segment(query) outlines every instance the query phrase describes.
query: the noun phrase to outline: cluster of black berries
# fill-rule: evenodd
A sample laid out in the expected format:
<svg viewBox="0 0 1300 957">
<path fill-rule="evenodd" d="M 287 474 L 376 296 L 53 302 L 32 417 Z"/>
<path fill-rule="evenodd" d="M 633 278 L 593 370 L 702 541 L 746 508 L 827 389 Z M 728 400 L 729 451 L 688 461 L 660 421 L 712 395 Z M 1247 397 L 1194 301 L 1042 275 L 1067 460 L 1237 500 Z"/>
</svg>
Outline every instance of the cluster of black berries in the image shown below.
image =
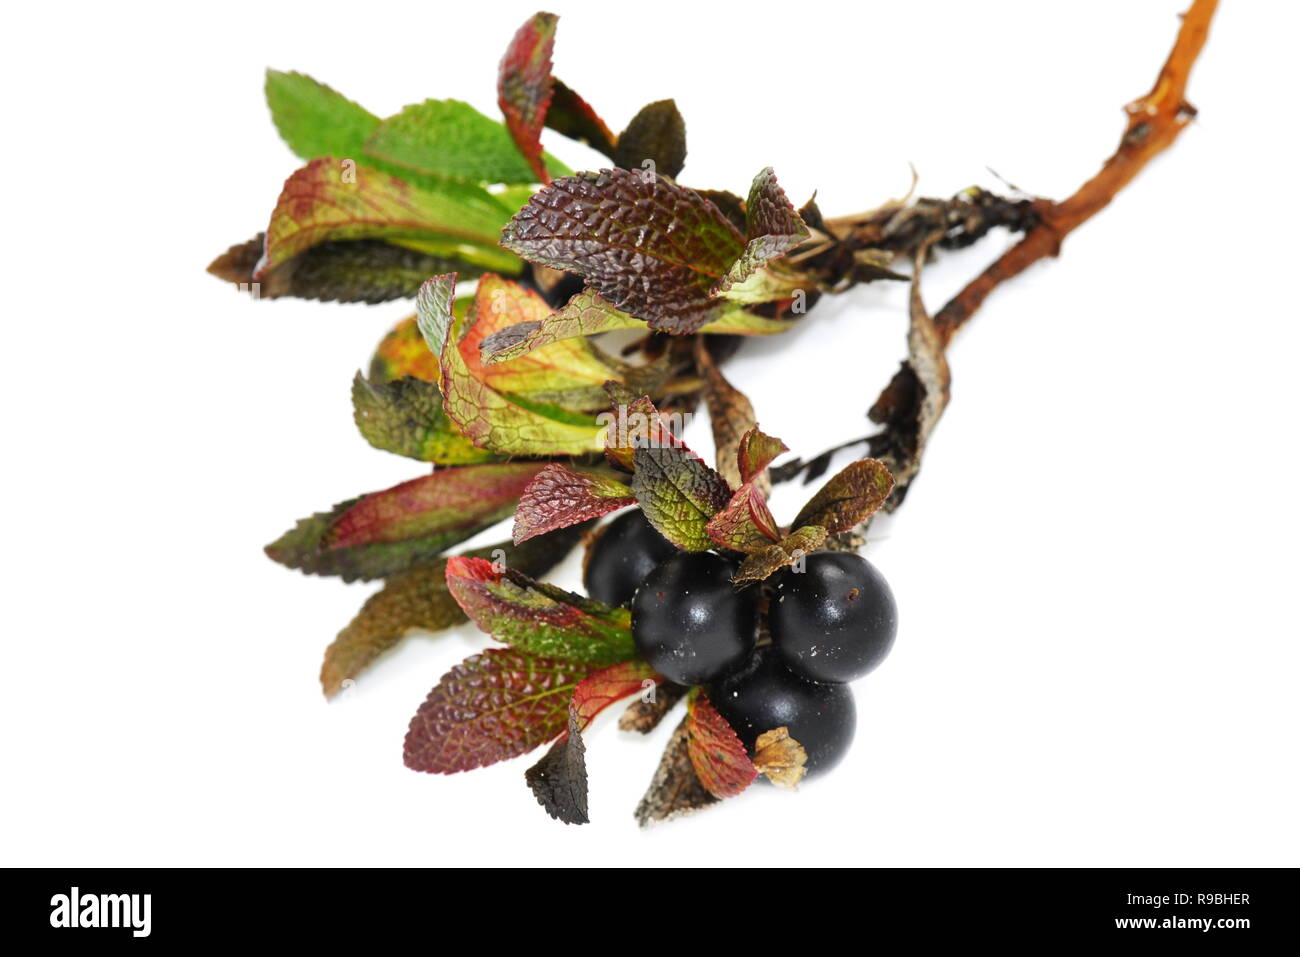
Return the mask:
<svg viewBox="0 0 1300 957">
<path fill-rule="evenodd" d="M 767 622 L 772 644 L 757 647 L 761 592 L 757 585 L 738 589 L 731 582 L 739 566 L 734 559 L 714 552 L 681 552 L 652 528 L 638 509 L 611 521 L 593 547 L 583 578 L 589 595 L 610 605 L 631 605 L 634 641 L 644 658 L 667 679 L 683 685 L 706 685 L 709 699 L 733 727 L 752 755 L 759 734 L 783 726 L 807 751 L 807 774 L 830 768 L 846 753 L 854 734 L 856 718 L 852 693 L 846 683 L 867 674 L 887 656 L 896 634 L 896 610 L 890 587 L 877 570 L 858 554 L 822 551 L 805 557 L 803 570 L 787 568 L 772 578 Z"/>
</svg>

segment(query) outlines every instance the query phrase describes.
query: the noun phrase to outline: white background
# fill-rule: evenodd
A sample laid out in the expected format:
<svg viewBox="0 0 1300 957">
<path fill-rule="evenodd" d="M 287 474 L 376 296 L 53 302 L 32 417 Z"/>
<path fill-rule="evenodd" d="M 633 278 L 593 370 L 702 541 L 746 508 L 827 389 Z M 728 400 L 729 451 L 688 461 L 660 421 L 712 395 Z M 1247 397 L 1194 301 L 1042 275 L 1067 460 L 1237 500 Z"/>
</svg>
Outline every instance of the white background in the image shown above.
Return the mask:
<svg viewBox="0 0 1300 957">
<path fill-rule="evenodd" d="M 9 10 L 0 61 L 6 98 L 5 359 L 3 789 L 3 863 L 52 865 L 425 864 L 1297 865 L 1296 535 L 1294 103 L 1283 81 L 1300 21 L 1291 5 L 1226 3 L 1190 88 L 1202 118 L 1113 205 L 1067 240 L 1063 254 L 998 291 L 952 348 L 953 397 L 909 500 L 865 552 L 893 582 L 902 628 L 892 659 L 857 686 L 859 738 L 841 770 L 791 796 L 764 787 L 709 812 L 641 833 L 631 818 L 672 722 L 648 741 L 619 733 L 609 717 L 588 734 L 592 825 L 567 829 L 544 816 L 521 780 L 530 758 L 447 779 L 406 771 L 400 754 L 407 721 L 440 674 L 486 641 L 470 628 L 409 639 L 337 703 L 325 704 L 316 681 L 322 650 L 376 586 L 307 578 L 270 563 L 259 550 L 302 515 L 421 473 L 420 465 L 370 449 L 352 426 L 348 382 L 405 307 L 249 301 L 202 271 L 214 254 L 260 230 L 295 159 L 278 140 L 261 99 L 264 67 L 307 71 L 384 116 L 425 97 L 462 97 L 495 116 L 494 67 L 531 4 L 370 3 L 24 6 Z M 616 129 L 649 100 L 675 96 L 690 127 L 686 184 L 743 191 L 758 168 L 772 164 L 796 201 L 815 190 L 828 214 L 855 212 L 906 191 L 913 162 L 923 195 L 947 195 L 974 182 L 1001 189 L 987 167 L 1029 192 L 1059 198 L 1091 174 L 1118 141 L 1124 103 L 1147 90 L 1173 39 L 1182 2 L 805 3 L 780 5 L 561 3 L 556 72 L 590 99 Z M 877 284 L 818 307 L 796 333 L 747 346 L 727 372 L 755 400 L 763 426 L 806 455 L 865 429 L 864 412 L 903 354 L 904 288 Z M 934 309 L 1010 241 L 1000 234 L 928 273 L 925 294 Z M 788 522 L 803 493 L 786 487 L 773 507 Z M 576 168 L 597 161 L 564 141 L 550 145 Z M 577 584 L 575 560 L 553 580 Z M 707 426 L 687 437 L 707 453 Z"/>
</svg>

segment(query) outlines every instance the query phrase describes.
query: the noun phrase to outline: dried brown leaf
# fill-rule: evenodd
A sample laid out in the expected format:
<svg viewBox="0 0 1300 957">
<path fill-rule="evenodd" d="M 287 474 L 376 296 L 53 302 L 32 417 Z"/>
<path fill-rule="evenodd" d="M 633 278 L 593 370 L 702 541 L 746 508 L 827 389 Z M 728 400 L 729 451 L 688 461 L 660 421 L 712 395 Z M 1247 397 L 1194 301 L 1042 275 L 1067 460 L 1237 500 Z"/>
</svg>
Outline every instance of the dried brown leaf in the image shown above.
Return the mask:
<svg viewBox="0 0 1300 957">
<path fill-rule="evenodd" d="M 635 817 L 642 828 L 708 807 L 720 801 L 708 792 L 698 778 L 691 760 L 687 718 L 683 719 L 673 733 L 649 788 L 636 808 Z"/>
<path fill-rule="evenodd" d="M 805 774 L 806 751 L 801 744 L 789 735 L 788 728 L 783 726 L 760 734 L 755 743 L 754 766 L 774 784 L 793 789 Z"/>
</svg>

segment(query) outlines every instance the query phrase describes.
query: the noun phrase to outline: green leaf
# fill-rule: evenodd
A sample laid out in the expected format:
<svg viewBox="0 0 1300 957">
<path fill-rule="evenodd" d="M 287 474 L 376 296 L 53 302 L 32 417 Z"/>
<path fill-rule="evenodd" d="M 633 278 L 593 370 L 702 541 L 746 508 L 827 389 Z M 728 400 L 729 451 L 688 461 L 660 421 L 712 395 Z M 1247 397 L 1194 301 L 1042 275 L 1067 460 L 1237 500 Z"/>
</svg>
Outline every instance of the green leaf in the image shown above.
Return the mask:
<svg viewBox="0 0 1300 957">
<path fill-rule="evenodd" d="M 511 136 L 520 153 L 535 172 L 538 181 L 545 183 L 551 178 L 541 160 L 542 150 L 540 137 L 553 93 L 551 71 L 554 42 L 558 17 L 553 14 L 539 11 L 516 32 L 501 61 L 498 74 L 498 101 Z"/>
<path fill-rule="evenodd" d="M 879 509 L 886 501 L 894 486 L 894 479 L 885 465 L 876 459 L 864 459 L 851 463 L 829 480 L 803 507 L 793 522 L 793 526 L 813 525 L 822 526 L 832 535 L 851 530 Z"/>
<path fill-rule="evenodd" d="M 466 616 L 446 587 L 446 559 L 418 565 L 389 577 L 382 588 L 368 599 L 359 612 L 326 650 L 320 678 L 325 697 L 332 697 L 342 689 L 345 681 L 354 680 L 382 655 L 394 647 L 412 630 L 437 631 L 467 621 Z M 574 526 L 533 540 L 522 546 L 501 542 L 466 552 L 467 556 L 499 559 L 526 574 L 537 576 L 543 575 L 562 560 L 583 535 L 583 526 Z"/>
<path fill-rule="evenodd" d="M 561 734 L 567 728 L 570 695 L 589 669 L 579 664 L 538 657 L 512 649 L 490 649 L 465 660 L 444 676 L 412 718 L 405 741 L 404 762 L 410 769 L 432 773 L 453 773 L 489 765 L 527 752 Z"/>
<path fill-rule="evenodd" d="M 720 315 L 724 306 L 711 296 L 711 289 L 742 254 L 745 243 L 735 228 L 712 203 L 664 178 L 615 169 L 558 179 L 534 195 L 504 229 L 501 244 L 532 262 L 579 274 L 610 304 L 650 323 L 651 328 L 677 334 L 693 332 Z"/>
<path fill-rule="evenodd" d="M 485 633 L 521 651 L 592 666 L 604 666 L 633 658 L 636 654 L 631 635 L 630 614 L 626 609 L 617 609 L 536 581 L 507 566 L 477 558 L 450 558 L 446 571 L 448 588 L 468 617 Z"/>
<path fill-rule="evenodd" d="M 737 575 L 733 580 L 738 585 L 754 581 L 764 580 L 779 569 L 793 564 L 801 558 L 819 548 L 827 538 L 827 530 L 819 526 L 803 526 L 788 534 L 779 542 L 748 555 L 741 565 Z"/>
<path fill-rule="evenodd" d="M 256 278 L 260 279 L 284 262 L 322 243 L 341 240 L 382 239 L 400 243 L 413 242 L 426 254 L 449 256 L 509 270 L 515 268 L 513 258 L 495 248 L 499 215 L 462 201 L 455 192 L 435 193 L 414 186 L 387 173 L 363 166 L 348 167 L 341 161 L 326 157 L 314 160 L 288 178 L 267 228 L 265 258 Z"/>
<path fill-rule="evenodd" d="M 640 110 L 617 139 L 615 165 L 628 170 L 649 169 L 675 179 L 683 168 L 686 156 L 685 123 L 673 100 L 669 99 L 649 104 Z M 651 162 L 649 167 L 644 166 L 647 161 Z"/>
<path fill-rule="evenodd" d="M 455 100 L 427 100 L 421 103 L 408 106 L 379 125 L 366 143 L 364 152 L 367 157 L 380 161 L 392 171 L 421 177 L 421 184 L 429 178 L 444 178 L 466 183 L 505 184 L 525 184 L 537 181 L 538 177 L 516 148 L 503 124 L 480 113 L 467 103 Z M 551 157 L 549 163 L 556 175 L 567 175 L 568 169 Z"/>
<path fill-rule="evenodd" d="M 715 546 L 708 533 L 708 522 L 730 501 L 731 490 L 721 476 L 689 449 L 664 445 L 646 447 L 636 447 L 633 454 L 634 472 L 631 485 L 637 500 L 649 522 L 667 539 L 686 551 L 707 551 Z"/>
<path fill-rule="evenodd" d="M 443 411 L 441 395 L 435 383 L 408 376 L 387 382 L 369 382 L 359 372 L 354 379 L 352 392 L 354 419 L 361 434 L 373 447 L 415 459 L 445 465 L 474 464 L 493 460 L 493 454 L 477 447 L 457 430 Z"/>
<path fill-rule="evenodd" d="M 266 74 L 265 94 L 276 128 L 287 145 L 302 159 L 309 160 L 324 156 L 358 157 L 366 140 L 380 122 L 379 118 L 327 86 L 306 75 L 294 72 L 286 73 L 268 69 Z"/>
<path fill-rule="evenodd" d="M 611 375 L 590 353 L 581 339 L 558 343 L 509 364 L 485 367 L 480 360 L 480 341 L 506 325 L 539 319 L 549 313 L 549 308 L 538 295 L 490 274 L 481 279 L 468 315 L 461 321 L 451 314 L 455 276 L 437 276 L 425 283 L 416 299 L 419 324 L 430 349 L 440 358 L 439 383 L 444 399 L 444 409 L 459 431 L 480 447 L 505 455 L 581 455 L 599 450 L 600 425 L 593 416 L 579 414 L 555 402 L 599 404 L 597 379 Z"/>
<path fill-rule="evenodd" d="M 521 495 L 515 515 L 513 538 L 518 543 L 548 532 L 601 516 L 636 502 L 630 487 L 620 482 L 597 474 L 572 471 L 556 462 L 541 469 Z"/>
<path fill-rule="evenodd" d="M 543 463 L 497 463 L 443 469 L 386 490 L 345 502 L 331 510 L 304 519 L 265 549 L 269 558 L 309 574 L 339 575 L 346 581 L 384 577 L 438 556 L 444 549 L 511 515 L 520 494 Z"/>
</svg>

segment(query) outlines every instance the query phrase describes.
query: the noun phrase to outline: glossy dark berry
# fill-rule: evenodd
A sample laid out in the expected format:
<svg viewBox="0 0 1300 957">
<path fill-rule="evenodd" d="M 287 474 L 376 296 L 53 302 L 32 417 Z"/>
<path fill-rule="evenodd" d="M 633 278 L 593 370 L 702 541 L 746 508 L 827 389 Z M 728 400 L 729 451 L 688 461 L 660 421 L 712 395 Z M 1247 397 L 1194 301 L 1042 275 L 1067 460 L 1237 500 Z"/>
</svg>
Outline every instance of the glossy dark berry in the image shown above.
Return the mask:
<svg viewBox="0 0 1300 957">
<path fill-rule="evenodd" d="M 778 579 L 776 595 L 771 602 L 768 619 L 773 641 L 786 665 L 796 673 L 819 682 L 847 682 L 866 675 L 886 657 L 894 642 L 897 626 L 896 606 L 890 588 L 881 574 L 866 560 L 855 554 L 843 552 L 822 552 L 807 556 L 804 571 L 785 570 Z"/>
<path fill-rule="evenodd" d="M 708 682 L 742 665 L 756 644 L 758 592 L 753 588 L 737 591 L 731 580 L 738 568 L 736 563 L 713 553 L 679 552 L 655 568 L 635 594 L 631 603 L 633 637 L 639 651 L 658 672 L 677 684 L 692 685 Z"/>
<path fill-rule="evenodd" d="M 716 683 L 708 692 L 709 700 L 729 723 L 753 756 L 757 736 L 783 726 L 788 728 L 790 736 L 803 746 L 807 754 L 806 772 L 808 776 L 831 769 L 847 752 L 856 729 L 856 711 L 851 690 L 847 685 L 815 683 L 793 673 L 786 668 L 771 645 L 757 650 L 747 666 Z"/>
<path fill-rule="evenodd" d="M 639 509 L 634 509 L 610 521 L 593 545 L 584 570 L 584 586 L 589 597 L 613 606 L 621 606 L 628 602 L 637 588 L 659 563 L 677 553 L 677 549 L 652 527 Z"/>
</svg>

